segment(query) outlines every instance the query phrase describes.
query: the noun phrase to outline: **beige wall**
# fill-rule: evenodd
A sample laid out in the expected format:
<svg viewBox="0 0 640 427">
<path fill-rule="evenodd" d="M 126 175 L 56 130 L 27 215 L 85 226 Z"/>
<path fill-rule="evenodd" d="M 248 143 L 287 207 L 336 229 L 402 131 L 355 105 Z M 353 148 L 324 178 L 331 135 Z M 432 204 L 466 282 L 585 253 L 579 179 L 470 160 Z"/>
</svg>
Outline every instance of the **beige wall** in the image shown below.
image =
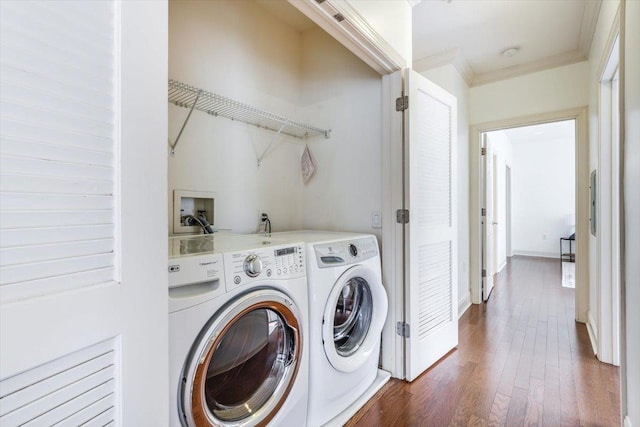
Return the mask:
<svg viewBox="0 0 640 427">
<path fill-rule="evenodd" d="M 381 78 L 376 72 L 319 28 L 304 33 L 302 39 L 304 49 L 301 57 L 302 71 L 301 100 L 309 120 L 331 128 L 331 140 L 320 139 L 310 140 L 309 145 L 316 167 L 315 175 L 304 187 L 299 202 L 301 206 L 301 223 L 304 228 L 374 233 L 381 237 L 381 229 L 372 229 L 372 212 L 381 212 L 382 200 L 381 151 L 382 83 Z"/>
<path fill-rule="evenodd" d="M 470 124 L 484 123 L 582 107 L 588 105 L 588 73 L 589 69 L 587 61 L 579 63 L 525 75 L 497 82 L 471 88 L 470 103 Z"/>
<path fill-rule="evenodd" d="M 376 232 L 371 227 L 372 211 L 381 211 L 380 133 L 381 76 L 317 27 L 301 33 L 254 3 L 222 0 L 216 2 L 171 1 L 169 5 L 169 76 L 265 110 L 332 130 L 331 138 L 311 137 L 308 141 L 316 166 L 316 173 L 307 185 L 302 182 L 299 163 L 306 141 L 281 135 L 258 167 L 257 158 L 276 134 L 248 125 L 194 111 L 173 157 L 169 157 L 169 233 L 173 222 L 173 189 L 216 192 L 215 227 L 239 232 L 256 232 L 260 211 L 269 213 L 274 231 L 308 228 Z M 169 105 L 169 139 L 174 140 L 187 114 L 188 109 Z"/>
</svg>

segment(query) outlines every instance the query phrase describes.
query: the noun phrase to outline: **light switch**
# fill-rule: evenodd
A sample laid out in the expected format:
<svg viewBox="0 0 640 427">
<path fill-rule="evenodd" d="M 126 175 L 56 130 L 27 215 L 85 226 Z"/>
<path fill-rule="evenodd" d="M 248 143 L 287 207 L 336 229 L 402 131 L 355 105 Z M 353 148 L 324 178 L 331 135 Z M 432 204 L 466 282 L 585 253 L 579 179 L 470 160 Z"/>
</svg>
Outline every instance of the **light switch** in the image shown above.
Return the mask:
<svg viewBox="0 0 640 427">
<path fill-rule="evenodd" d="M 381 213 L 377 211 L 374 211 L 372 215 L 372 228 L 377 229 L 381 228 Z"/>
</svg>

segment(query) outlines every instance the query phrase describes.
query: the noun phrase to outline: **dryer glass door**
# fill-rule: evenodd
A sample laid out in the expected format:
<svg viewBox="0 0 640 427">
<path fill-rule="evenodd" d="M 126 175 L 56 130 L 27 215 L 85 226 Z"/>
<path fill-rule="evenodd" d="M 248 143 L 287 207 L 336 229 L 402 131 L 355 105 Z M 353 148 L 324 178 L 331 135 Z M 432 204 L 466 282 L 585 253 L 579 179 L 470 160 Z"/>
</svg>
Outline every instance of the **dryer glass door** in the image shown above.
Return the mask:
<svg viewBox="0 0 640 427">
<path fill-rule="evenodd" d="M 351 372 L 361 367 L 372 357 L 379 347 L 380 335 L 387 313 L 387 296 L 379 277 L 374 271 L 361 265 L 357 265 L 346 270 L 339 278 L 329 295 L 325 308 L 322 333 L 325 353 L 330 363 L 337 369 L 344 372 Z"/>
<path fill-rule="evenodd" d="M 183 405 L 187 418 L 196 425 L 236 426 L 266 421 L 273 417 L 286 398 L 287 394 L 295 379 L 300 353 L 300 341 L 298 316 L 287 306 L 276 301 L 254 301 L 265 297 L 256 296 L 252 299 L 246 297 L 226 310 L 226 315 L 216 317 L 202 338 L 199 350 L 194 355 L 184 381 L 192 380 L 183 389 Z"/>
<path fill-rule="evenodd" d="M 335 348 L 339 355 L 347 357 L 356 352 L 366 337 L 369 330 L 373 308 L 371 291 L 367 281 L 360 277 L 352 277 L 343 285 L 336 302 L 333 326 L 334 342 Z"/>
</svg>

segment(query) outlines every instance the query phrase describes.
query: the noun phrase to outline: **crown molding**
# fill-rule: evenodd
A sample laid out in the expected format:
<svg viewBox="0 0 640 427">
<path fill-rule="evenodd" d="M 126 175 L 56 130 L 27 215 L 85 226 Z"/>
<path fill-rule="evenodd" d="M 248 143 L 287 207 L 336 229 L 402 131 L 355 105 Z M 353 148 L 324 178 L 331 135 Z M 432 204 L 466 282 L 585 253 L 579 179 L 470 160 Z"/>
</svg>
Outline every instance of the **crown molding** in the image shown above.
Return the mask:
<svg viewBox="0 0 640 427">
<path fill-rule="evenodd" d="M 411 5 L 409 6 L 413 7 L 417 5 L 423 1 L 421 0 L 407 0 L 407 2 Z"/>
<path fill-rule="evenodd" d="M 358 12 L 345 1 L 333 0 L 325 0 L 319 3 L 315 0 L 288 0 L 291 4 L 327 32 L 380 74 L 388 74 L 406 68 L 406 61 L 380 34 L 376 32 Z"/>
<path fill-rule="evenodd" d="M 582 52 L 585 58 L 589 58 L 592 43 L 596 29 L 602 3 L 602 0 L 589 0 L 585 2 L 585 7 L 582 20 L 579 38 L 578 50 Z"/>
<path fill-rule="evenodd" d="M 460 48 L 455 48 L 450 50 L 442 52 L 438 54 L 421 59 L 413 62 L 413 69 L 418 72 L 426 71 L 435 68 L 447 65 L 453 65 L 468 85 L 471 86 L 474 80 L 475 75 L 471 67 L 466 60 L 463 55 Z"/>
<path fill-rule="evenodd" d="M 484 73 L 476 74 L 463 56 L 459 48 L 455 48 L 444 52 L 414 61 L 413 68 L 415 71 L 420 72 L 447 65 L 453 65 L 465 81 L 470 87 L 477 86 L 516 77 L 523 75 L 586 61 L 587 58 L 582 51 L 578 49 L 538 60 L 501 69 Z"/>
</svg>

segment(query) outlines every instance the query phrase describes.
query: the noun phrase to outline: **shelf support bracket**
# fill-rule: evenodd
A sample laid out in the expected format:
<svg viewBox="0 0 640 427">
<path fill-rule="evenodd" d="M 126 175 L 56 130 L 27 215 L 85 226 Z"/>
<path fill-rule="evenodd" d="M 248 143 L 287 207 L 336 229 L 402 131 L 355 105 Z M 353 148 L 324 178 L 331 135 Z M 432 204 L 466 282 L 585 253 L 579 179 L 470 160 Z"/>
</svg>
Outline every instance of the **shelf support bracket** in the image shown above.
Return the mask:
<svg viewBox="0 0 640 427">
<path fill-rule="evenodd" d="M 287 124 L 283 123 L 280 127 L 276 134 L 275 134 L 271 140 L 268 145 L 259 157 L 258 156 L 257 163 L 258 167 L 260 166 L 263 159 L 266 154 L 279 136 Z"/>
<path fill-rule="evenodd" d="M 178 134 L 174 143 L 170 143 L 171 151 L 171 156 L 175 156 L 175 149 L 186 126 L 195 107 L 196 106 L 202 92 L 202 90 L 199 90 L 192 106 L 191 106 L 187 116 Z"/>
</svg>

